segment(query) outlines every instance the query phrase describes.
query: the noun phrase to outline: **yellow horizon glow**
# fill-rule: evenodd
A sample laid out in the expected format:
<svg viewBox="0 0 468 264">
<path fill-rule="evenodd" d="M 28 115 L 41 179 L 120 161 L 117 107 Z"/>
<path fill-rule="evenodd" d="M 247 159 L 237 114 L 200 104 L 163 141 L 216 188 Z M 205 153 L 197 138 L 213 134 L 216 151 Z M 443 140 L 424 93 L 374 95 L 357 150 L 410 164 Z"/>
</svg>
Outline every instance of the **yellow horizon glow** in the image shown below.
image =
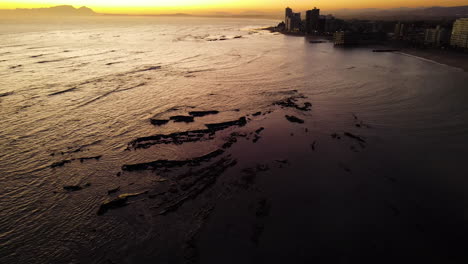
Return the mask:
<svg viewBox="0 0 468 264">
<path fill-rule="evenodd" d="M 259 0 L 255 1 L 249 0 L 174 0 L 168 1 L 146 0 L 134 0 L 130 1 L 122 0 L 15 0 L 7 0 L 0 3 L 0 9 L 33 8 L 45 8 L 60 5 L 72 5 L 76 7 L 86 6 L 99 13 L 122 14 L 151 14 L 174 13 L 197 13 L 211 11 L 246 11 L 250 10 L 261 11 L 278 11 L 287 6 L 299 11 L 313 8 L 315 6 L 323 10 L 333 10 L 345 8 L 349 9 L 370 8 L 424 7 L 435 6 L 455 6 L 468 5 L 467 0 L 394 0 L 390 1 L 380 0 L 362 0 L 358 1 L 352 0 L 298 0 L 294 1 L 288 0 Z"/>
</svg>

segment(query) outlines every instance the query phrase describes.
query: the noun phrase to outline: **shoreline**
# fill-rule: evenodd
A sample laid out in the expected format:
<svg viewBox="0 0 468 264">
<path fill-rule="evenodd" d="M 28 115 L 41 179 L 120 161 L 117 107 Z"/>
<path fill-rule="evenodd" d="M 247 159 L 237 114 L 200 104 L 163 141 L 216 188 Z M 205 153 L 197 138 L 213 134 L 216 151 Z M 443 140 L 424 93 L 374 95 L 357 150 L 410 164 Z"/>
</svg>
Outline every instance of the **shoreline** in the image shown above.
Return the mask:
<svg viewBox="0 0 468 264">
<path fill-rule="evenodd" d="M 400 50 L 400 53 L 407 55 L 413 56 L 434 62 L 452 67 L 458 68 L 464 71 L 464 72 L 468 72 L 468 55 L 467 53 L 451 51 L 451 50 L 427 49 L 404 48 Z"/>
<path fill-rule="evenodd" d="M 452 50 L 445 50 L 433 48 L 420 49 L 416 48 L 410 48 L 394 46 L 390 42 L 382 45 L 390 48 L 394 48 L 399 50 L 398 52 L 402 54 L 413 56 L 430 61 L 448 66 L 457 68 L 463 70 L 464 72 L 468 72 L 468 53 L 464 52 L 460 52 Z M 316 36 L 308 35 L 301 33 L 285 32 L 277 30 L 276 27 L 267 27 L 261 29 L 267 30 L 273 33 L 279 33 L 287 36 L 308 38 L 313 37 L 320 37 L 329 40 L 329 36 Z"/>
</svg>

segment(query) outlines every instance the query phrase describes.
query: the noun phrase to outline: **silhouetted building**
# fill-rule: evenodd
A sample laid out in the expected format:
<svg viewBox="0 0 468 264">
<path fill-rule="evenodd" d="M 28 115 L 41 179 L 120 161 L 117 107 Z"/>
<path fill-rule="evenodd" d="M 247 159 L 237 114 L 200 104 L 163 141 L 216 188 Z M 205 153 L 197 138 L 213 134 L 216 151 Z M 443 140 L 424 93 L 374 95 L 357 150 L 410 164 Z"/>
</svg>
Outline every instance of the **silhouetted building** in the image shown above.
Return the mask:
<svg viewBox="0 0 468 264">
<path fill-rule="evenodd" d="M 287 7 L 285 11 L 285 30 L 289 32 L 299 32 L 301 29 L 302 22 L 300 13 L 294 13 L 291 8 Z"/>
<path fill-rule="evenodd" d="M 455 21 L 453 27 L 452 31 L 450 44 L 455 47 L 464 48 L 468 48 L 468 18 L 463 18 Z"/>
<path fill-rule="evenodd" d="M 439 26 L 438 26 L 434 29 L 426 29 L 425 36 L 425 41 L 424 39 L 425 44 L 437 47 L 443 46 L 449 44 L 450 39 L 450 35 L 448 31 L 445 29 Z"/>
<path fill-rule="evenodd" d="M 395 25 L 394 38 L 398 40 L 403 38 L 405 34 L 405 25 L 399 22 Z"/>
<path fill-rule="evenodd" d="M 333 33 L 340 29 L 341 25 L 341 23 L 331 15 L 326 15 L 328 16 L 325 16 L 324 28 L 323 32 L 326 33 Z"/>
<path fill-rule="evenodd" d="M 285 17 L 284 21 L 286 22 L 287 18 L 290 17 L 291 17 L 293 12 L 291 8 L 287 7 L 285 10 Z"/>
<path fill-rule="evenodd" d="M 319 31 L 320 9 L 317 9 L 315 6 L 314 9 L 306 11 L 305 26 L 306 33 L 311 34 L 315 33 Z"/>
<path fill-rule="evenodd" d="M 335 32 L 333 36 L 334 44 L 334 45 L 338 45 L 342 46 L 347 45 L 354 45 L 358 43 L 356 34 L 352 32 L 346 32 L 342 31 L 340 32 Z"/>
<path fill-rule="evenodd" d="M 364 33 L 347 31 L 341 31 L 339 32 L 335 32 L 333 36 L 335 45 L 355 45 L 359 44 L 364 45 L 375 44 L 379 44 L 386 40 L 386 32 L 368 32 Z"/>
</svg>

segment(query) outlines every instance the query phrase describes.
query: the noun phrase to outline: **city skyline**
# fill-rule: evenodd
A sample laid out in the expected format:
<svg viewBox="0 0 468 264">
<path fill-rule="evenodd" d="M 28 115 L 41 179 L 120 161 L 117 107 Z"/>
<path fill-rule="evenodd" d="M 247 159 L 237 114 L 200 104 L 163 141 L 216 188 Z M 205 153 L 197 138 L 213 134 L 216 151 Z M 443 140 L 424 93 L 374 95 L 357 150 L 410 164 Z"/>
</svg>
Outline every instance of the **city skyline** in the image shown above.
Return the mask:
<svg viewBox="0 0 468 264">
<path fill-rule="evenodd" d="M 33 8 L 45 8 L 60 5 L 72 5 L 76 7 L 86 6 L 99 13 L 122 14 L 149 14 L 176 13 L 180 12 L 196 14 L 211 12 L 231 12 L 235 13 L 252 11 L 261 12 L 273 12 L 280 11 L 286 6 L 293 6 L 298 10 L 303 10 L 310 9 L 315 6 L 320 6 L 321 10 L 330 11 L 344 9 L 366 9 L 370 8 L 381 9 L 390 9 L 404 7 L 413 8 L 420 7 L 443 6 L 459 6 L 468 4 L 465 0 L 431 0 L 427 1 L 417 0 L 378 1 L 372 0 L 364 0 L 359 2 L 348 0 L 341 0 L 329 1 L 319 0 L 311 2 L 303 0 L 293 1 L 278 1 L 262 0 L 253 2 L 245 0 L 230 0 L 226 1 L 202 0 L 198 1 L 188 0 L 176 0 L 156 3 L 148 0 L 136 0 L 131 2 L 119 0 L 115 1 L 103 0 L 92 1 L 84 0 L 48 0 L 44 1 L 28 0 L 24 0 L 14 1 L 10 0 L 0 4 L 0 9 Z"/>
</svg>

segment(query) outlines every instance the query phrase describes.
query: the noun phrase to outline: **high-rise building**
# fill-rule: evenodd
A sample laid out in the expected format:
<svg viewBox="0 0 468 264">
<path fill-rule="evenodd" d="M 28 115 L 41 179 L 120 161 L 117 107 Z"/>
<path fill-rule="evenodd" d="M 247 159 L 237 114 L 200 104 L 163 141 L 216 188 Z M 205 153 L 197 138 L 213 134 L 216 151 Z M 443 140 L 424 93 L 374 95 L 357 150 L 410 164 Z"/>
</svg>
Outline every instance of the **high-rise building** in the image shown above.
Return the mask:
<svg viewBox="0 0 468 264">
<path fill-rule="evenodd" d="M 311 34 L 318 31 L 319 29 L 320 9 L 317 9 L 315 6 L 314 9 L 306 11 L 305 25 L 306 33 Z"/>
<path fill-rule="evenodd" d="M 287 7 L 285 11 L 285 27 L 286 31 L 291 32 L 297 32 L 301 30 L 301 23 L 302 25 L 301 17 L 300 13 L 294 13 L 291 8 Z"/>
<path fill-rule="evenodd" d="M 455 21 L 453 26 L 450 44 L 455 47 L 464 48 L 468 48 L 468 18 L 462 18 Z"/>
<path fill-rule="evenodd" d="M 449 32 L 445 29 L 438 26 L 434 29 L 426 29 L 424 42 L 429 45 L 438 47 L 444 45 L 448 44 L 450 39 L 450 35 Z"/>
<path fill-rule="evenodd" d="M 399 22 L 398 22 L 395 27 L 394 36 L 395 39 L 402 39 L 404 37 L 405 33 L 405 25 Z"/>
<path fill-rule="evenodd" d="M 292 16 L 293 11 L 292 10 L 291 8 L 287 7 L 285 10 L 285 22 L 286 24 L 286 19 L 291 16 Z"/>
</svg>

